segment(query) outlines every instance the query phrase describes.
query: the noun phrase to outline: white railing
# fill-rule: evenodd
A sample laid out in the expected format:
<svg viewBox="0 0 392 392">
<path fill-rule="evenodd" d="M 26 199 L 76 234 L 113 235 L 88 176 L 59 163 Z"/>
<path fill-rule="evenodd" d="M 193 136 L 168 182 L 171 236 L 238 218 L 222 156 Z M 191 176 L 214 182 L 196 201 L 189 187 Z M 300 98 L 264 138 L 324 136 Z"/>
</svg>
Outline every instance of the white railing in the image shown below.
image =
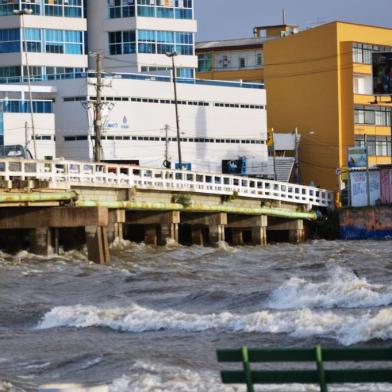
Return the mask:
<svg viewBox="0 0 392 392">
<path fill-rule="evenodd" d="M 327 207 L 333 207 L 333 193 L 323 189 L 275 181 L 220 174 L 149 168 L 117 164 L 107 164 L 60 160 L 48 161 L 28 160 L 17 158 L 2 158 L 0 162 L 0 179 L 9 181 L 14 179 L 27 180 L 37 179 L 49 182 L 50 189 L 69 189 L 76 187 L 136 188 L 142 189 L 191 192 L 207 194 L 231 195 L 235 193 L 239 196 L 264 200 L 274 200 L 296 204 L 307 205 L 310 209 L 314 206 Z"/>
</svg>

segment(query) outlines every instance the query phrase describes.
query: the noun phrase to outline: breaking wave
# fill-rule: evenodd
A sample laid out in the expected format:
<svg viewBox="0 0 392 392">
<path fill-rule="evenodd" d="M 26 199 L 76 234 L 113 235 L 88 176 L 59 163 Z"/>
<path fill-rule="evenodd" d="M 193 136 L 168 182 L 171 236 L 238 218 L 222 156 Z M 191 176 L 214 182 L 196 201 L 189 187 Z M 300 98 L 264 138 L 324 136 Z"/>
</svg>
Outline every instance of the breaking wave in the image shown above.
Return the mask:
<svg viewBox="0 0 392 392">
<path fill-rule="evenodd" d="M 384 285 L 369 284 L 365 278 L 360 278 L 353 272 L 337 267 L 331 271 L 330 276 L 322 282 L 314 283 L 297 277 L 293 277 L 286 282 L 274 291 L 273 291 L 267 304 L 267 308 L 278 309 L 323 308 L 323 309 L 342 308 L 365 308 L 385 306 L 392 304 L 392 291 Z"/>
<path fill-rule="evenodd" d="M 246 314 L 235 314 L 228 312 L 216 314 L 205 314 L 187 313 L 170 310 L 159 311 L 139 306 L 135 304 L 127 308 L 99 308 L 95 306 L 78 306 L 57 307 L 46 313 L 37 327 L 39 329 L 46 329 L 64 327 L 86 328 L 91 327 L 104 327 L 119 331 L 135 333 L 164 330 L 186 332 L 201 332 L 211 329 L 220 330 L 231 333 L 258 333 L 285 334 L 297 338 L 316 336 L 335 339 L 342 344 L 347 345 L 377 339 L 385 340 L 392 339 L 392 308 L 383 309 L 376 312 L 366 311 L 355 315 L 328 311 L 316 311 L 309 309 L 286 311 L 273 311 L 267 310 Z"/>
</svg>

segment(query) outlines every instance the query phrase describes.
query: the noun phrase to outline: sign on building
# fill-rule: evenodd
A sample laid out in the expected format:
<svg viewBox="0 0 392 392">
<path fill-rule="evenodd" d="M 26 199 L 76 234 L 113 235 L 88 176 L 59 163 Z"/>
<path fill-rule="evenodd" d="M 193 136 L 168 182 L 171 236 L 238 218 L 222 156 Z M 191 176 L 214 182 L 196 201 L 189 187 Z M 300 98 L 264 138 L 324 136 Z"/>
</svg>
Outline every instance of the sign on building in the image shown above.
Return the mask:
<svg viewBox="0 0 392 392">
<path fill-rule="evenodd" d="M 367 148 L 365 147 L 354 147 L 352 148 L 348 148 L 348 167 L 351 168 L 366 168 L 368 163 L 368 159 Z"/>
<path fill-rule="evenodd" d="M 373 77 L 373 95 L 387 95 L 392 96 L 392 52 L 374 52 L 372 55 Z"/>
<path fill-rule="evenodd" d="M 355 171 L 350 173 L 350 180 L 351 202 L 351 207 L 363 207 L 368 205 L 367 175 L 366 171 Z M 381 197 L 381 192 L 380 171 L 369 171 L 369 187 L 370 205 L 375 206 Z"/>
</svg>

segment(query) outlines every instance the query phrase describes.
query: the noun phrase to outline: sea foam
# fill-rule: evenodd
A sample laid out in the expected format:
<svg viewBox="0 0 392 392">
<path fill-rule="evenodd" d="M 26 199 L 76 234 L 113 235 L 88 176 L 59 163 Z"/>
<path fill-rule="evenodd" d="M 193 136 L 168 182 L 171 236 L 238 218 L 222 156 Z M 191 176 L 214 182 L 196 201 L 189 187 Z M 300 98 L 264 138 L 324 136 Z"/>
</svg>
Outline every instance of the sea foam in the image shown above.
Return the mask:
<svg viewBox="0 0 392 392">
<path fill-rule="evenodd" d="M 351 271 L 337 267 L 332 270 L 327 278 L 321 282 L 310 282 L 304 279 L 296 277 L 291 278 L 271 293 L 269 300 L 266 304 L 268 308 L 279 309 L 318 308 L 326 309 L 339 308 L 365 308 L 386 306 L 392 303 L 392 291 L 383 285 L 371 284 L 364 278 L 359 278 Z"/>
<path fill-rule="evenodd" d="M 99 327 L 109 328 L 114 330 L 135 333 L 164 330 L 189 333 L 194 332 L 200 332 L 212 329 L 232 333 L 263 333 L 278 334 L 283 333 L 298 338 L 315 336 L 335 339 L 344 345 L 348 345 L 373 339 L 387 340 L 392 338 L 392 307 L 376 311 L 365 310 L 355 314 L 330 311 L 317 311 L 309 309 L 303 309 L 282 311 L 266 310 L 245 314 L 235 314 L 228 312 L 208 314 L 186 313 L 168 309 L 159 311 L 134 304 L 125 308 L 104 308 L 78 305 L 74 306 L 57 307 L 46 313 L 37 327 L 39 329 L 46 329 L 62 327 L 74 327 L 78 328 Z"/>
</svg>

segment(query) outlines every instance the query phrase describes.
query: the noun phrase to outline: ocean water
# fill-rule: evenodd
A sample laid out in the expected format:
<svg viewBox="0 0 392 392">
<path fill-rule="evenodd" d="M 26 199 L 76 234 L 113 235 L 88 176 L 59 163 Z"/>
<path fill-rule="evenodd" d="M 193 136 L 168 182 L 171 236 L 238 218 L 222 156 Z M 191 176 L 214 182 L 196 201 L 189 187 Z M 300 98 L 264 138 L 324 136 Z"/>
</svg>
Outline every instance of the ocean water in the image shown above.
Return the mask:
<svg viewBox="0 0 392 392">
<path fill-rule="evenodd" d="M 392 346 L 392 241 L 340 242 L 315 241 L 299 245 L 279 244 L 263 248 L 249 247 L 232 248 L 223 243 L 219 248 L 185 247 L 174 244 L 156 249 L 140 244 L 118 241 L 112 245 L 113 263 L 109 266 L 99 266 L 88 262 L 84 252 L 69 252 L 58 256 L 45 258 L 22 252 L 15 256 L 0 253 L 0 391 L 36 391 L 39 385 L 54 383 L 81 384 L 85 386 L 107 385 L 110 392 L 146 391 L 163 392 L 245 391 L 244 386 L 223 386 L 219 380 L 220 365 L 216 362 L 215 353 L 216 348 L 263 347 L 311 347 L 319 343 L 326 347 L 347 346 Z M 335 387 L 330 391 L 392 391 L 392 385 L 345 386 Z M 316 386 L 258 386 L 259 391 L 319 391 Z"/>
</svg>

